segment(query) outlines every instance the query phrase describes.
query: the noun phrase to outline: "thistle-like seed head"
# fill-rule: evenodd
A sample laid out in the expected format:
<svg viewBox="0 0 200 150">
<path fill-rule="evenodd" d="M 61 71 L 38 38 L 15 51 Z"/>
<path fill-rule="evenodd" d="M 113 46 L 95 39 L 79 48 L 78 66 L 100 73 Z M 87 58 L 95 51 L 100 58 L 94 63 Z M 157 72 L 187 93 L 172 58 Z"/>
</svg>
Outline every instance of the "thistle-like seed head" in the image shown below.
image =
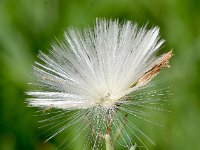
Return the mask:
<svg viewBox="0 0 200 150">
<path fill-rule="evenodd" d="M 163 67 L 169 67 L 169 61 L 172 56 L 172 51 L 160 56 L 156 56 L 156 53 L 165 41 L 159 38 L 159 31 L 158 26 L 148 30 L 146 27 L 140 28 L 134 23 L 127 21 L 121 24 L 116 20 L 112 21 L 112 20 L 97 19 L 95 27 L 92 29 L 85 29 L 82 33 L 76 29 L 69 29 L 65 36 L 64 42 L 58 42 L 52 45 L 51 53 L 48 55 L 40 52 L 39 57 L 42 62 L 37 62 L 33 68 L 37 83 L 35 84 L 39 87 L 33 91 L 26 92 L 33 98 L 29 98 L 28 102 L 31 106 L 45 108 L 43 109 L 54 108 L 70 111 L 77 110 L 82 110 L 86 115 L 82 117 L 93 117 L 88 121 L 91 122 L 99 118 L 105 114 L 104 118 L 107 130 L 110 133 L 111 128 L 114 121 L 116 110 L 121 108 L 119 106 L 129 103 L 128 95 L 129 95 L 146 86 L 160 71 Z M 101 135 L 98 125 L 94 125 L 93 123 L 89 123 L 89 126 L 92 126 L 99 135 Z M 134 113 L 131 111 L 127 111 L 127 113 Z M 102 110 L 101 114 L 99 110 Z"/>
</svg>

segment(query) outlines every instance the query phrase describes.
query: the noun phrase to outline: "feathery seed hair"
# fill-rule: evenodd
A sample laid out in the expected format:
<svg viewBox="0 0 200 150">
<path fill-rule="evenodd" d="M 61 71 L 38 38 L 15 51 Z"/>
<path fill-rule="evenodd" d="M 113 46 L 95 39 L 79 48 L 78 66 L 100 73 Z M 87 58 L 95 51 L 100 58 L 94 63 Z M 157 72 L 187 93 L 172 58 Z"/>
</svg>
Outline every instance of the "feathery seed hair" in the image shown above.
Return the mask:
<svg viewBox="0 0 200 150">
<path fill-rule="evenodd" d="M 82 130 L 89 130 L 93 132 L 84 133 L 87 139 L 90 136 L 93 142 L 85 142 L 85 146 L 94 149 L 100 149 L 103 147 L 102 142 L 108 138 L 112 139 L 110 144 L 113 148 L 115 142 L 129 148 L 136 143 L 146 148 L 148 147 L 138 135 L 140 134 L 152 143 L 154 143 L 149 137 L 140 130 L 128 116 L 132 116 L 147 122 L 151 122 L 143 117 L 143 113 L 137 107 L 150 108 L 155 108 L 145 105 L 149 103 L 156 104 L 157 100 L 152 95 L 162 94 L 162 90 L 151 91 L 151 93 L 146 93 L 146 95 L 152 96 L 150 99 L 145 99 L 141 90 L 159 73 L 162 68 L 169 67 L 169 61 L 172 56 L 172 51 L 160 56 L 155 55 L 164 42 L 159 36 L 159 28 L 157 27 L 147 30 L 146 27 L 140 28 L 134 23 L 127 21 L 122 24 L 117 20 L 96 19 L 96 26 L 92 29 L 85 29 L 82 33 L 76 29 L 70 29 L 65 35 L 65 41 L 53 45 L 49 55 L 40 52 L 39 57 L 42 63 L 36 62 L 33 68 L 38 88 L 26 93 L 31 97 L 27 100 L 30 106 L 42 108 L 44 113 L 53 109 L 61 110 L 57 114 L 46 119 L 46 123 L 58 128 L 58 130 L 46 140 L 49 140 L 58 134 L 75 126 L 77 131 L 76 136 L 81 135 Z M 67 140 L 76 141 L 67 138 L 63 140 L 63 145 Z M 138 98 L 142 100 L 135 99 L 133 95 Z M 61 117 L 65 118 L 62 122 Z"/>
</svg>

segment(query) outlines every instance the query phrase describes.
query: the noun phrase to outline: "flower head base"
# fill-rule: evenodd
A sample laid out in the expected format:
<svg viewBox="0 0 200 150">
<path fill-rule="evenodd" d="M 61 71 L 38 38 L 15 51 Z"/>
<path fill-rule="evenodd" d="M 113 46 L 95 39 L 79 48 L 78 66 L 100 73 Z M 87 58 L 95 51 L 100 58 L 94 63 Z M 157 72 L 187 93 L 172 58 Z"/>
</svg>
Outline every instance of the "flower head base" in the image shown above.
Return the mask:
<svg viewBox="0 0 200 150">
<path fill-rule="evenodd" d="M 156 53 L 162 45 L 164 41 L 159 38 L 159 29 L 156 27 L 149 30 L 145 28 L 138 28 L 137 25 L 129 21 L 122 24 L 118 24 L 118 20 L 113 21 L 97 20 L 94 29 L 86 29 L 83 33 L 78 31 L 77 29 L 70 29 L 65 35 L 65 41 L 61 43 L 53 44 L 51 54 L 47 55 L 41 52 L 39 56 L 43 63 L 35 62 L 34 71 L 40 90 L 36 91 L 27 92 L 28 95 L 32 96 L 28 102 L 31 106 L 45 108 L 56 108 L 66 110 L 82 110 L 89 111 L 86 116 L 96 116 L 104 114 L 104 113 L 96 113 L 100 110 L 106 113 L 104 118 L 106 127 L 114 121 L 116 110 L 120 105 L 126 104 L 129 100 L 127 96 L 143 87 L 160 72 L 161 69 L 169 66 L 168 62 L 172 55 L 172 51 L 158 57 L 157 58 Z M 111 114 L 112 119 L 108 119 L 107 114 Z M 113 113 L 109 113 L 111 109 Z M 94 114 L 90 115 L 92 111 Z M 99 134 L 99 129 L 97 129 Z"/>
</svg>

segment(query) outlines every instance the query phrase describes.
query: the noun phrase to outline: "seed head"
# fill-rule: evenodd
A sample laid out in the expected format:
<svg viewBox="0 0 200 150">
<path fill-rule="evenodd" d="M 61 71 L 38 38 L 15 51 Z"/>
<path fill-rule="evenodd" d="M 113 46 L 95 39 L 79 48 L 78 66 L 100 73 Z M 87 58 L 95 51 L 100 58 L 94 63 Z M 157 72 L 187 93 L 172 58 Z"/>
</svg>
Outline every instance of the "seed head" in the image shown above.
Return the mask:
<svg viewBox="0 0 200 150">
<path fill-rule="evenodd" d="M 117 121 L 116 117 L 117 112 L 121 106 L 126 105 L 131 101 L 129 95 L 143 88 L 159 73 L 162 68 L 169 67 L 169 60 L 172 55 L 172 51 L 160 56 L 155 55 L 164 42 L 165 41 L 159 38 L 159 28 L 155 27 L 148 30 L 146 27 L 140 28 L 134 23 L 127 21 L 122 24 L 120 24 L 118 20 L 114 20 L 97 19 L 95 27 L 91 29 L 86 29 L 82 32 L 76 29 L 69 29 L 65 34 L 65 38 L 64 42 L 58 42 L 53 44 L 49 54 L 45 54 L 40 51 L 39 57 L 42 62 L 36 62 L 34 68 L 34 75 L 37 81 L 38 89 L 26 93 L 32 97 L 27 100 L 29 104 L 34 107 L 39 107 L 44 109 L 52 108 L 61 109 L 65 111 L 81 110 L 83 113 L 79 116 L 84 120 L 89 120 L 88 127 L 92 129 L 98 135 L 102 134 L 108 136 L 107 132 L 112 133 L 113 124 L 119 124 L 116 128 L 117 134 L 120 127 L 120 125 L 126 123 L 122 116 Z M 97 126 L 97 122 L 105 124 L 105 128 Z"/>
</svg>

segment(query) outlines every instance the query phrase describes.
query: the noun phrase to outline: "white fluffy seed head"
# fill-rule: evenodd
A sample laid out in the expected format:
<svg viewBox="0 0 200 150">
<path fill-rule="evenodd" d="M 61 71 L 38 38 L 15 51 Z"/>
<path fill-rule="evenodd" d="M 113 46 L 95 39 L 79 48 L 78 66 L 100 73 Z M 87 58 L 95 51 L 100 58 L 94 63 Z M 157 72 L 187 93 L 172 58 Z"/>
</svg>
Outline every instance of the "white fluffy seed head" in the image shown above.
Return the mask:
<svg viewBox="0 0 200 150">
<path fill-rule="evenodd" d="M 28 95 L 33 96 L 28 101 L 31 106 L 37 107 L 48 108 L 50 107 L 69 110 L 76 109 L 86 109 L 98 106 L 105 108 L 112 108 L 118 103 L 122 101 L 125 96 L 133 92 L 146 85 L 148 81 L 152 79 L 139 81 L 149 72 L 154 68 L 162 64 L 164 60 L 164 56 L 157 57 L 156 53 L 164 42 L 165 41 L 159 38 L 159 29 L 157 26 L 147 31 L 146 27 L 140 28 L 135 24 L 129 21 L 119 24 L 118 20 L 105 20 L 97 19 L 95 27 L 92 29 L 87 29 L 81 32 L 76 29 L 69 29 L 65 36 L 65 42 L 53 44 L 51 54 L 47 55 L 41 52 L 40 52 L 39 57 L 42 62 L 40 63 L 36 62 L 33 68 L 40 90 L 27 92 Z M 159 72 L 158 70 L 154 75 Z"/>
</svg>

